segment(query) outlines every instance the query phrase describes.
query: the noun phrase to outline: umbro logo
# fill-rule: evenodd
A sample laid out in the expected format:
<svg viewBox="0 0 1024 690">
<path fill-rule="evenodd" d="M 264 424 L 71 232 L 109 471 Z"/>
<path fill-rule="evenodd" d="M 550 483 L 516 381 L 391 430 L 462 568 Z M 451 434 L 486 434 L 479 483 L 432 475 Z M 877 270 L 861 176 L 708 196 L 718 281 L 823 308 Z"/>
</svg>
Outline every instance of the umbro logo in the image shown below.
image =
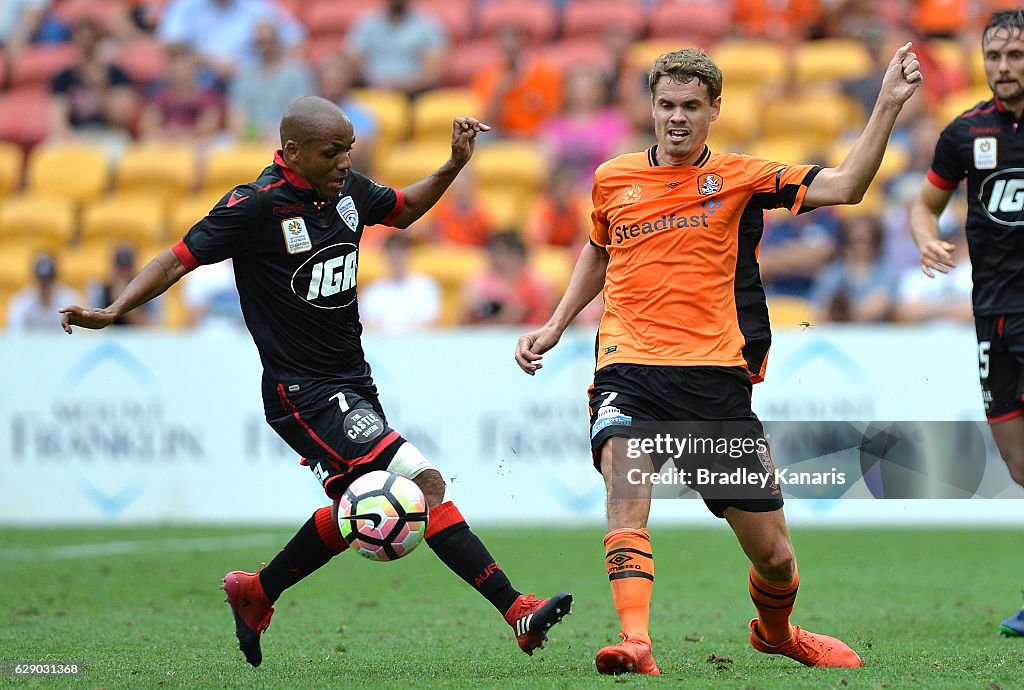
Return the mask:
<svg viewBox="0 0 1024 690">
<path fill-rule="evenodd" d="M 670 189 L 673 189 L 683 184 L 683 183 L 679 181 L 677 181 L 673 182 L 665 183 L 665 186 Z"/>
<path fill-rule="evenodd" d="M 633 558 L 629 555 L 620 553 L 609 559 L 609 563 L 615 566 L 621 566 L 633 560 Z"/>
</svg>

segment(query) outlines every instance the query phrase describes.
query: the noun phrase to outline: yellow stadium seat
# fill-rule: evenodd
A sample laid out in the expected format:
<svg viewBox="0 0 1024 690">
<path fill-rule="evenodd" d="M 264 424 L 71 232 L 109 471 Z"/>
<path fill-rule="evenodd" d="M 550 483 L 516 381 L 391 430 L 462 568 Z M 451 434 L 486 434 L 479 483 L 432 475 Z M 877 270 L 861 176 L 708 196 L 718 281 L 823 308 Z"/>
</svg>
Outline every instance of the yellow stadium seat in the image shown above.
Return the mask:
<svg viewBox="0 0 1024 690">
<path fill-rule="evenodd" d="M 0 291 L 17 291 L 34 281 L 33 270 L 35 260 L 40 252 L 35 248 L 19 243 L 3 242 L 0 246 L 0 256 L 4 257 L 0 264 Z M 66 282 L 65 273 L 58 262 L 58 280 Z"/>
<path fill-rule="evenodd" d="M 778 43 L 761 40 L 734 39 L 722 41 L 711 50 L 711 56 L 723 71 L 725 90 L 731 90 L 736 87 L 761 87 L 781 84 L 785 82 L 789 68 L 789 59 L 784 48 Z"/>
<path fill-rule="evenodd" d="M 20 188 L 23 157 L 23 153 L 21 147 L 11 142 L 0 141 L 0 198 L 16 192 Z"/>
<path fill-rule="evenodd" d="M 890 142 L 885 152 L 873 185 L 883 184 L 895 175 L 902 173 L 906 170 L 909 162 L 909 154 L 905 148 Z M 853 141 L 849 139 L 842 139 L 831 145 L 827 152 L 825 161 L 829 167 L 836 167 L 844 160 L 852 145 Z"/>
<path fill-rule="evenodd" d="M 767 301 L 770 321 L 773 327 L 778 329 L 805 328 L 812 322 L 814 313 L 814 305 L 808 300 L 796 297 L 778 296 L 770 296 Z"/>
<path fill-rule="evenodd" d="M 110 178 L 110 164 L 106 152 L 100 147 L 77 144 L 49 144 L 36 149 L 29 158 L 27 172 L 27 191 L 31 193 L 66 197 L 79 204 L 91 201 L 100 197 L 108 187 Z"/>
<path fill-rule="evenodd" d="M 447 244 L 425 244 L 413 248 L 410 257 L 410 267 L 413 271 L 430 275 L 444 288 L 461 289 L 468 278 L 484 269 L 486 265 L 486 258 L 483 250 L 477 247 Z"/>
<path fill-rule="evenodd" d="M 497 185 L 515 187 L 526 193 L 534 193 L 545 184 L 548 174 L 548 167 L 544 149 L 540 144 L 521 141 L 504 141 L 477 147 L 473 163 L 475 174 L 481 187 L 489 187 Z"/>
<path fill-rule="evenodd" d="M 443 88 L 424 92 L 413 101 L 413 139 L 420 141 L 437 141 L 441 143 L 450 143 L 453 129 L 453 119 L 458 116 L 482 117 L 481 103 L 473 90 L 468 88 Z"/>
<path fill-rule="evenodd" d="M 674 51 L 681 48 L 678 41 L 663 39 L 650 39 L 634 42 L 629 48 L 626 55 L 626 65 L 631 69 L 649 70 L 657 57 L 664 53 Z"/>
<path fill-rule="evenodd" d="M 396 143 L 405 139 L 408 135 L 411 112 L 408 97 L 400 92 L 382 89 L 358 88 L 352 90 L 351 96 L 354 101 L 373 113 L 379 133 L 376 138 L 374 155 L 375 165 L 379 166 Z M 356 132 L 356 146 L 359 147 L 359 132 Z"/>
<path fill-rule="evenodd" d="M 116 195 L 92 203 L 84 209 L 81 224 L 81 241 L 106 240 L 131 243 L 136 246 L 151 244 L 164 238 L 165 224 L 165 216 L 163 202 L 150 196 L 134 195 Z"/>
<path fill-rule="evenodd" d="M 74 203 L 63 197 L 28 195 L 18 195 L 6 199 L 0 202 L 0 242 L 24 244 L 35 249 L 53 251 L 58 250 L 70 243 L 75 227 Z"/>
<path fill-rule="evenodd" d="M 394 149 L 389 157 L 381 162 L 379 169 L 380 181 L 399 189 L 419 180 L 434 172 L 450 157 L 451 151 L 450 144 L 441 144 L 434 142 L 414 142 Z"/>
<path fill-rule="evenodd" d="M 359 251 L 358 272 L 357 284 L 360 289 L 385 277 L 387 273 L 387 265 L 386 254 L 381 244 L 377 244 L 368 246 L 361 246 Z"/>
<path fill-rule="evenodd" d="M 136 192 L 154 194 L 167 201 L 176 199 L 195 188 L 198 176 L 198 159 L 195 147 L 190 144 L 156 143 L 137 145 L 128 148 L 120 160 L 116 174 L 115 189 L 119 192 Z"/>
<path fill-rule="evenodd" d="M 711 130 L 717 141 L 744 142 L 756 135 L 760 129 L 760 115 L 762 107 L 762 99 L 758 89 L 752 88 L 729 86 L 723 90 L 722 99 L 722 106 L 719 117 L 711 125 Z"/>
<path fill-rule="evenodd" d="M 89 285 L 103 282 L 109 277 L 113 261 L 113 256 L 117 244 L 108 240 L 82 242 L 74 246 L 65 248 L 60 255 L 58 263 L 58 275 L 62 281 L 79 290 L 86 290 Z"/>
<path fill-rule="evenodd" d="M 831 38 L 809 41 L 799 45 L 793 56 L 793 67 L 796 80 L 803 83 L 827 80 L 839 80 L 863 78 L 869 75 L 873 68 L 873 60 L 868 49 L 862 42 L 853 39 Z"/>
<path fill-rule="evenodd" d="M 207 215 L 226 193 L 206 192 L 182 198 L 175 203 L 170 213 L 169 222 L 169 239 L 172 243 L 177 241 L 196 223 Z"/>
<path fill-rule="evenodd" d="M 16 290 L 0 289 L 0 333 L 7 327 L 7 320 L 8 306 L 12 296 L 17 292 Z"/>
<path fill-rule="evenodd" d="M 753 157 L 785 164 L 806 164 L 818 162 L 824 159 L 824 148 L 821 141 L 798 136 L 781 136 L 758 139 L 750 144 L 749 154 Z"/>
<path fill-rule="evenodd" d="M 523 191 L 517 188 L 499 185 L 480 186 L 474 194 L 480 201 L 497 228 L 522 230 L 525 225 L 528 214 L 531 207 L 534 195 L 524 195 Z"/>
<path fill-rule="evenodd" d="M 568 284 L 574 267 L 577 256 L 577 251 L 559 247 L 545 246 L 532 249 L 529 258 L 530 264 L 550 281 L 557 294 L 561 294 Z"/>
<path fill-rule="evenodd" d="M 972 85 L 988 88 L 988 83 L 984 65 L 984 56 L 979 46 L 970 52 L 970 73 Z"/>
<path fill-rule="evenodd" d="M 949 94 L 944 97 L 942 106 L 937 114 L 940 126 L 944 126 L 975 105 L 993 99 L 992 90 L 987 86 L 973 87 Z"/>
<path fill-rule="evenodd" d="M 841 94 L 815 91 L 808 93 L 799 92 L 795 95 L 784 95 L 764 105 L 762 112 L 762 129 L 765 137 L 780 136 L 799 136 L 826 141 L 833 140 L 847 130 L 860 131 L 864 121 L 858 105 L 848 97 Z"/>
<path fill-rule="evenodd" d="M 234 187 L 254 181 L 266 167 L 273 163 L 274 147 L 266 144 L 243 144 L 214 150 L 209 153 L 203 167 L 203 175 L 202 190 L 207 191 L 224 193 Z"/>
</svg>

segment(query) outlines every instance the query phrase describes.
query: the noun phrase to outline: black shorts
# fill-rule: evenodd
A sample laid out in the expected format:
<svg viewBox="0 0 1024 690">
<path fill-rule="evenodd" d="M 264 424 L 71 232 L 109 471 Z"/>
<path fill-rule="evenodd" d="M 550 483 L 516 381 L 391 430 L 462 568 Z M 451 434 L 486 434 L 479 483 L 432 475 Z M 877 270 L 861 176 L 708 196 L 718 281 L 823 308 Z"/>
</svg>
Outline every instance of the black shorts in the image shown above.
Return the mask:
<svg viewBox="0 0 1024 690">
<path fill-rule="evenodd" d="M 979 360 L 979 374 L 986 416 L 990 423 L 1009 420 L 1024 414 L 1024 314 L 1009 314 L 998 316 L 979 316 L 975 317 Z"/>
<path fill-rule="evenodd" d="M 751 409 L 752 380 L 745 367 L 697 366 L 680 367 L 627 364 L 613 364 L 598 370 L 589 393 L 591 444 L 594 466 L 600 471 L 600 453 L 605 442 L 614 437 L 636 439 L 656 433 L 692 435 L 694 431 L 709 438 L 744 435 L 759 437 L 765 452 L 743 452 L 741 456 L 723 457 L 730 469 L 756 474 L 775 473 L 760 422 Z M 734 493 L 727 487 L 715 487 L 711 498 L 709 492 L 691 483 L 690 487 L 701 493 L 709 510 L 719 518 L 730 505 L 749 512 L 769 512 L 782 508 L 783 502 L 778 484 L 773 482 L 757 488 L 744 487 Z M 699 463 L 715 462 L 717 469 L 725 469 L 716 458 L 690 456 Z M 649 453 L 657 468 L 666 464 L 668 456 Z"/>
<path fill-rule="evenodd" d="M 375 390 L 367 387 L 349 387 L 343 389 L 327 404 L 314 409 L 296 409 L 282 389 L 279 393 L 286 415 L 269 421 L 270 425 L 290 447 L 302 456 L 302 464 L 309 466 L 332 501 L 341 496 L 352 481 L 367 472 L 386 469 L 404 440 L 398 433 L 389 427 Z"/>
</svg>

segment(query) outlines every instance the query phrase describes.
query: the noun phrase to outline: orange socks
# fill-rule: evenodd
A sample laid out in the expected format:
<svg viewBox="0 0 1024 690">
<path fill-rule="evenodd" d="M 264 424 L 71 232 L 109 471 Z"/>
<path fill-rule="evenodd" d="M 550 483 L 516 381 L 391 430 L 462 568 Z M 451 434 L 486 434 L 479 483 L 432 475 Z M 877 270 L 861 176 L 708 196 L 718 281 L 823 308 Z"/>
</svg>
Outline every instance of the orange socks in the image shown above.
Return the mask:
<svg viewBox="0 0 1024 690">
<path fill-rule="evenodd" d="M 758 630 L 762 638 L 771 645 L 777 645 L 789 639 L 791 635 L 791 628 L 789 618 L 794 606 L 799 584 L 799 575 L 795 568 L 792 581 L 785 583 L 764 580 L 751 565 L 749 580 L 749 593 L 758 613 Z"/>
<path fill-rule="evenodd" d="M 649 536 L 646 529 L 613 529 L 604 539 L 606 568 L 611 586 L 614 604 L 625 634 L 638 634 L 649 640 L 648 626 L 650 604 L 654 580 L 654 563 Z"/>
</svg>

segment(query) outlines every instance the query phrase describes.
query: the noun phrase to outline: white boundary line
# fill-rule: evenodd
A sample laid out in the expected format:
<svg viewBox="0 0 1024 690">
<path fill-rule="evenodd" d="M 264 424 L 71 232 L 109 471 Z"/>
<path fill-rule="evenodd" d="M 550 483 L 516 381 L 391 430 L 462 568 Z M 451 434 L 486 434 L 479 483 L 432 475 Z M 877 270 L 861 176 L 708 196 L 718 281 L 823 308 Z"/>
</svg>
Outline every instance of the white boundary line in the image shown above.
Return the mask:
<svg viewBox="0 0 1024 690">
<path fill-rule="evenodd" d="M 182 551 L 196 550 L 205 551 L 261 546 L 271 543 L 282 542 L 288 538 L 284 532 L 243 534 L 232 536 L 123 540 L 45 547 L 23 547 L 5 548 L 0 551 L 0 562 L 31 559 L 58 560 L 151 552 Z"/>
</svg>

